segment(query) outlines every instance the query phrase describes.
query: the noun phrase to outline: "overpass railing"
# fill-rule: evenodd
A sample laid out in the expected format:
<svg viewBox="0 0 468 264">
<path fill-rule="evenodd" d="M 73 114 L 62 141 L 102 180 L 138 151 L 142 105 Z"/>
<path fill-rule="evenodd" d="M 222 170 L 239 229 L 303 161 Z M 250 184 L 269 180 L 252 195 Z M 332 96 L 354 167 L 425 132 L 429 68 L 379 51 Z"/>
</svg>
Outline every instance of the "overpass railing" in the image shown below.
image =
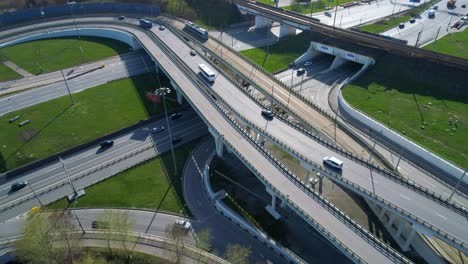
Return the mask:
<svg viewBox="0 0 468 264">
<path fill-rule="evenodd" d="M 331 213 L 351 229 L 382 253 L 396 262 L 401 263 L 410 263 L 407 259 L 380 241 L 340 210 L 324 198 L 309 188 L 297 177 L 261 146 L 241 127 L 230 117 L 229 112 L 224 109 L 226 102 L 220 103 L 222 100 L 218 95 L 215 100 L 212 96 L 217 94 L 213 90 L 208 88 L 205 83 L 200 81 L 197 75 L 163 42 L 153 35 L 146 33 L 149 36 L 160 46 L 174 63 L 178 66 L 189 79 L 215 107 L 224 117 L 245 138 L 283 174 L 293 183 L 321 205 L 325 209 Z M 226 140 L 222 133 L 215 128 L 211 127 L 222 140 L 261 181 L 267 186 L 279 194 L 279 197 L 287 203 L 321 233 L 341 250 L 346 255 L 355 261 L 360 262 L 364 262 L 364 260 L 345 245 L 316 221 L 307 214 L 285 195 L 268 181 L 231 143 Z M 202 114 L 201 116 L 205 122 L 210 123 Z M 192 104 L 190 97 L 186 97 Z"/>
<path fill-rule="evenodd" d="M 275 115 L 281 120 L 315 141 L 324 146 L 366 167 L 374 170 L 389 179 L 432 200 L 456 212 L 465 216 L 468 216 L 468 211 L 462 206 L 457 203 L 450 201 L 439 194 L 432 191 L 425 187 L 413 182 L 406 177 L 402 177 L 394 172 L 378 165 L 358 155 L 356 155 L 350 151 L 331 142 L 311 132 L 294 122 L 280 115 Z M 241 85 L 222 69 L 218 65 L 213 63 L 212 65 L 235 85 L 242 92 L 261 107 L 263 108 L 267 108 L 267 106 L 243 89 Z M 166 24 L 169 28 L 173 29 L 172 32 L 180 38 L 191 37 L 190 35 L 184 34 L 170 25 Z M 224 60 L 209 49 L 208 52 L 213 57 L 220 61 Z M 239 117 L 243 118 L 240 113 L 236 113 Z M 231 108 L 232 112 L 236 110 Z M 201 52 L 200 55 L 204 56 Z M 197 41 L 194 38 L 193 41 Z"/>
</svg>

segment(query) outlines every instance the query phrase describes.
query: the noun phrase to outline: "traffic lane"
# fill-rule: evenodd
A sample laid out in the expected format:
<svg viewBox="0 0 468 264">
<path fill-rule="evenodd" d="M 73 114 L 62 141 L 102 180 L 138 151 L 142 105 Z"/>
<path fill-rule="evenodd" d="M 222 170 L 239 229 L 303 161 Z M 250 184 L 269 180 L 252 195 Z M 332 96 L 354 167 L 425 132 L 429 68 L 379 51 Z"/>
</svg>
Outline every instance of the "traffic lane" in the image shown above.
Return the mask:
<svg viewBox="0 0 468 264">
<path fill-rule="evenodd" d="M 108 178 L 128 168 L 130 168 L 142 162 L 142 161 L 150 159 L 162 153 L 170 150 L 170 146 L 169 142 L 164 142 L 159 149 L 151 148 L 144 151 L 138 154 L 125 159 L 120 162 L 108 167 L 105 167 L 91 174 L 81 178 L 80 175 L 69 175 L 76 189 L 82 189 Z M 8 220 L 29 211 L 32 207 L 40 206 L 40 203 L 32 192 L 23 194 L 23 196 L 14 200 L 10 201 L 6 204 L 2 204 L 2 209 L 15 203 L 15 206 L 4 211 L 0 214 L 0 222 Z M 68 195 L 73 193 L 73 189 L 68 183 L 68 179 L 64 178 L 53 182 L 41 189 L 34 190 L 39 194 L 39 198 L 42 204 L 48 204 Z M 207 131 L 206 127 L 195 129 L 185 135 L 183 141 L 175 146 L 176 147 L 184 143 L 200 137 L 206 135 Z M 92 168 L 87 168 L 84 172 L 94 169 Z M 61 186 L 58 188 L 51 188 L 58 185 Z M 48 191 L 44 193 L 41 192 L 47 190 Z M 99 168 L 103 166 L 95 166 Z"/>
<path fill-rule="evenodd" d="M 147 135 L 152 134 L 152 129 L 158 127 L 164 126 L 167 128 L 166 120 L 164 118 L 153 123 L 111 139 L 116 142 L 111 151 L 106 151 L 101 153 L 97 153 L 101 146 L 92 146 L 86 149 L 80 151 L 71 156 L 62 157 L 68 168 L 72 168 L 81 165 L 84 161 L 85 157 L 87 161 L 96 159 L 98 155 L 105 156 L 116 151 L 124 151 L 128 145 L 133 145 L 138 142 L 142 146 L 141 139 L 147 140 Z M 10 185 L 15 181 L 27 181 L 31 183 L 42 180 L 45 175 L 53 173 L 58 173 L 63 172 L 63 166 L 58 160 L 54 163 L 45 165 L 33 171 L 20 176 L 1 185 L 0 186 L 0 193 L 3 194 L 10 189 Z M 171 121 L 170 125 L 173 125 L 174 132 L 187 126 L 193 126 L 202 122 L 193 111 L 184 111 L 181 118 L 175 122 Z M 159 136 L 167 135 L 168 131 L 167 130 L 152 136 L 155 141 Z M 138 138 L 134 136 L 138 134 Z"/>
<path fill-rule="evenodd" d="M 153 141 L 155 143 L 154 148 L 156 150 L 165 149 L 165 145 L 169 140 L 169 136 L 168 135 L 157 138 L 159 139 L 151 141 L 148 136 L 147 140 L 138 142 L 139 141 L 133 142 L 136 144 L 122 144 L 119 148 L 107 153 L 104 155 L 84 156 L 74 164 L 67 164 L 66 168 L 69 175 L 78 174 L 91 168 L 98 167 L 105 162 L 125 155 L 131 150 L 138 149 L 152 145 Z M 31 179 L 27 179 L 30 185 L 36 190 L 49 186 L 51 181 L 59 180 L 65 178 L 65 174 L 64 169 L 60 163 L 57 168 L 49 172 L 41 175 L 41 177 Z M 182 128 L 173 132 L 174 137 L 180 136 L 183 141 L 186 136 L 201 130 L 206 130 L 206 125 L 201 122 L 190 124 L 184 124 Z M 25 188 L 14 193 L 9 193 L 10 187 L 6 186 L 2 193 L 6 192 L 6 195 L 2 196 L 0 200 L 3 205 L 14 199 L 23 195 L 23 193 L 27 193 L 31 191 L 30 188 Z"/>
<path fill-rule="evenodd" d="M 225 217 L 219 214 L 212 204 L 204 191 L 203 176 L 203 171 L 207 162 L 214 153 L 214 141 L 210 139 L 204 142 L 196 148 L 186 163 L 183 176 L 183 187 L 184 199 L 188 207 L 195 218 L 193 222 L 194 230 L 198 232 L 206 229 L 210 230 L 213 237 L 213 249 L 223 253 L 228 243 L 237 243 L 245 246 L 252 247 L 252 255 L 249 257 L 252 263 L 262 262 L 281 263 L 285 261 L 283 258 L 279 257 L 276 253 L 266 246 L 231 222 Z"/>
<path fill-rule="evenodd" d="M 282 142 L 287 142 L 290 147 L 319 164 L 322 164 L 323 157 L 330 155 L 339 156 L 345 163 L 353 165 L 348 165 L 351 169 L 344 168 L 341 176 L 353 182 L 385 199 L 393 204 L 397 205 L 405 210 L 414 214 L 456 237 L 465 233 L 468 239 L 468 231 L 461 228 L 466 222 L 465 218 L 458 214 L 421 195 L 410 190 L 403 186 L 376 173 L 371 174 L 370 170 L 343 157 L 324 147 L 281 121 L 275 120 L 269 122 L 260 116 L 261 107 L 252 102 L 247 96 L 237 90 L 225 77 L 214 70 L 215 74 L 218 74 L 216 80 L 211 86 L 226 102 L 243 116 L 253 122 L 259 127 L 264 129 Z M 171 34 L 171 38 L 170 47 L 178 50 L 178 55 L 182 57 L 187 64 L 196 72 L 199 63 L 206 63 L 200 56 L 187 57 L 186 53 L 191 49 L 183 43 L 176 44 L 175 36 Z M 407 195 L 403 197 L 399 196 L 395 196 L 390 192 L 386 192 L 386 188 L 376 189 L 367 179 L 372 177 L 377 181 L 385 182 L 387 188 L 399 190 Z M 440 213 L 454 218 L 459 225 L 454 228 L 444 219 L 439 216 Z M 322 156 L 311 156 L 307 151 L 313 149 Z M 160 37 L 164 38 L 170 33 L 165 33 Z M 246 102 L 241 106 L 238 102 Z M 365 182 L 361 179 L 364 174 Z M 421 208 L 421 204 L 428 205 Z M 404 198 L 409 196 L 410 200 Z"/>
<path fill-rule="evenodd" d="M 300 68 L 304 68 L 306 71 L 305 75 L 304 80 L 309 79 L 321 72 L 329 68 L 334 58 L 333 56 L 324 55 L 317 58 L 313 58 L 309 60 L 312 64 L 308 66 L 304 66 L 304 62 L 296 66 L 292 69 L 288 69 L 277 74 L 275 76 L 285 83 L 286 85 L 290 85 L 291 77 L 293 80 L 293 85 L 301 81 L 302 76 L 297 74 L 297 70 Z M 295 82 L 294 80 L 299 80 Z"/>
<path fill-rule="evenodd" d="M 147 69 L 144 64 L 142 56 L 140 59 L 136 59 L 126 64 L 119 64 L 92 72 L 72 79 L 68 79 L 67 82 L 69 88 L 72 93 L 74 93 L 116 80 L 131 76 L 146 73 Z M 63 81 L 55 83 L 42 87 L 34 89 L 0 99 L 0 115 L 1 115 L 47 101 L 56 98 L 67 95 L 68 93 L 64 82 Z M 150 66 L 150 60 L 145 58 Z"/>
<path fill-rule="evenodd" d="M 303 192 L 274 166 L 272 166 L 271 161 L 265 157 L 256 149 L 234 128 L 225 119 L 206 98 L 181 71 L 146 35 L 138 32 L 137 36 L 150 53 L 158 60 L 159 64 L 172 74 L 172 78 L 178 81 L 179 87 L 183 87 L 183 92 L 193 103 L 195 108 L 206 115 L 214 129 L 222 132 L 226 141 L 231 143 L 236 150 L 243 154 L 246 159 L 252 161 L 252 166 L 262 174 L 269 183 L 279 189 L 279 192 L 290 197 L 292 203 L 296 204 L 304 210 L 304 214 L 314 218 L 318 223 L 343 243 L 348 246 L 357 254 L 364 259 L 377 263 L 390 263 L 391 261 L 378 250 L 377 250 L 352 229 L 345 225 L 330 212 L 326 210 L 311 197 Z M 178 51 L 179 56 L 184 53 Z"/>
</svg>

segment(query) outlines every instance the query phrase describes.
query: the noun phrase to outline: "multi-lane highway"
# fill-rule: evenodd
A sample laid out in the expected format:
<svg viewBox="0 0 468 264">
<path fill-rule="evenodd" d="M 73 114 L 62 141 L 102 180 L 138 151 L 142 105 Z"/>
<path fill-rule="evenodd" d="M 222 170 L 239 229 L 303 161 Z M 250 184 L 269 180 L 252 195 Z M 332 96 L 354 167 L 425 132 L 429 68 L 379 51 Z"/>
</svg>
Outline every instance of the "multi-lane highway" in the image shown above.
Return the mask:
<svg viewBox="0 0 468 264">
<path fill-rule="evenodd" d="M 170 149 L 168 130 L 155 134 L 152 132 L 152 128 L 164 126 L 168 128 L 164 119 L 125 134 L 114 139 L 114 146 L 105 150 L 97 146 L 86 149 L 68 157 L 63 157 L 68 174 L 72 179 L 77 189 L 83 188 L 117 173 L 142 161 L 156 156 Z M 26 180 L 38 195 L 43 204 L 47 204 L 73 192 L 66 177 L 62 164 L 57 161 L 23 174 L 19 177 L 15 177 L 14 181 Z M 14 193 L 9 192 L 13 180 L 0 185 L 0 222 L 4 221 L 23 213 L 35 206 L 39 206 L 39 202 L 34 196 L 32 190 L 28 187 Z M 207 130 L 206 126 L 193 111 L 184 111 L 181 119 L 170 121 L 173 137 L 179 137 L 183 140 L 176 145 L 179 145 L 206 134 Z M 113 166 L 105 166 L 110 163 Z"/>
<path fill-rule="evenodd" d="M 99 63 L 107 65 L 103 68 L 99 67 L 95 67 L 85 70 L 75 70 L 75 68 L 64 70 L 69 88 L 72 93 L 76 93 L 108 82 L 148 72 L 149 68 L 152 64 L 147 55 L 142 52 L 133 52 L 122 56 L 106 60 Z M 60 75 L 59 80 L 39 88 L 36 88 L 13 95 L 0 98 L 0 116 L 13 111 L 63 96 L 69 94 L 65 84 Z M 39 76 L 21 79 L 28 83 L 36 83 L 45 82 L 52 77 L 48 76 Z M 12 84 L 2 84 L 11 88 Z M 21 83 L 17 85 L 25 85 L 25 83 Z M 90 71 L 84 74 L 82 73 Z M 57 73 L 53 73 L 55 76 Z"/>
</svg>

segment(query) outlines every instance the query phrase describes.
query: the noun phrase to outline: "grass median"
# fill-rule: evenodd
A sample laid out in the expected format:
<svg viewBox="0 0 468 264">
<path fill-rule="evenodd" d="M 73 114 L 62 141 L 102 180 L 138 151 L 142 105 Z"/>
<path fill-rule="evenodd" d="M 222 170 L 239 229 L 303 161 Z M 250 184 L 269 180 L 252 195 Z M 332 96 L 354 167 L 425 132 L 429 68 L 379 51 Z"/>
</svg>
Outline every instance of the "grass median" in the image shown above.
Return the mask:
<svg viewBox="0 0 468 264">
<path fill-rule="evenodd" d="M 76 105 L 71 105 L 70 98 L 66 96 L 55 99 L 16 111 L 12 112 L 0 117 L 0 172 L 13 169 L 33 161 L 44 158 L 61 151 L 89 141 L 135 123 L 152 115 L 163 111 L 163 107 L 149 102 L 145 97 L 146 91 L 152 91 L 159 86 L 154 80 L 154 75 L 146 74 L 112 82 L 82 91 L 73 95 Z M 170 87 L 169 81 L 161 75 L 161 85 Z M 24 120 L 30 120 L 30 123 L 22 127 L 17 124 Z M 22 117 L 16 121 L 9 124 L 9 119 L 16 116 Z M 176 103 L 172 100 L 167 100 L 169 110 Z M 175 93 L 171 93 L 170 99 L 175 99 Z"/>
<path fill-rule="evenodd" d="M 328 0 L 317 0 L 319 1 L 314 1 L 310 3 L 299 3 L 288 6 L 283 7 L 283 9 L 291 11 L 298 12 L 296 13 L 308 14 L 325 11 L 327 8 L 330 9 L 330 12 L 334 11 L 335 6 L 355 1 L 356 0 L 338 0 L 336 4 L 336 2 L 331 2 Z"/>
<path fill-rule="evenodd" d="M 465 29 L 464 31 L 449 34 L 438 40 L 434 43 L 432 43 L 424 47 L 424 49 L 431 50 L 437 52 L 446 54 L 463 58 L 468 59 L 468 30 Z"/>
<path fill-rule="evenodd" d="M 22 78 L 22 76 L 13 70 L 3 64 L 0 64 L 0 82 L 8 81 Z"/>
<path fill-rule="evenodd" d="M 19 66 L 32 74 L 37 74 L 55 71 L 61 69 L 67 68 L 86 63 L 97 61 L 124 53 L 129 51 L 129 46 L 122 42 L 112 39 L 93 37 L 81 37 L 80 39 L 76 38 L 60 38 L 32 41 L 0 49 L 0 55 L 3 60 L 10 60 Z"/>
<path fill-rule="evenodd" d="M 66 207 L 71 207 L 75 208 L 84 207 L 96 208 L 111 207 L 119 207 L 140 208 L 155 209 L 179 213 L 184 209 L 181 178 L 186 160 L 200 140 L 196 140 L 183 145 L 175 149 L 175 153 L 178 171 L 178 178 L 173 175 L 174 170 L 171 153 L 167 152 L 159 157 L 146 162 L 89 187 L 85 189 L 86 195 L 82 197 L 77 201 L 71 204 L 64 198 L 47 206 L 50 209 L 62 209 Z"/>
<path fill-rule="evenodd" d="M 352 105 L 380 122 L 444 158 L 464 168 L 468 166 L 468 113 L 467 94 L 461 84 L 466 83 L 468 76 L 464 76 L 462 71 L 456 72 L 456 69 L 449 69 L 433 64 L 429 65 L 425 63 L 416 64 L 407 58 L 403 64 L 398 58 L 393 58 L 389 56 L 379 59 L 377 64 L 366 73 L 343 90 L 344 98 Z"/>
<path fill-rule="evenodd" d="M 305 32 L 295 36 L 287 37 L 274 44 L 269 47 L 262 47 L 241 51 L 241 53 L 259 65 L 269 72 L 273 73 L 288 67 L 288 65 L 294 61 L 308 49 L 310 45 L 310 39 L 307 33 Z"/>
</svg>

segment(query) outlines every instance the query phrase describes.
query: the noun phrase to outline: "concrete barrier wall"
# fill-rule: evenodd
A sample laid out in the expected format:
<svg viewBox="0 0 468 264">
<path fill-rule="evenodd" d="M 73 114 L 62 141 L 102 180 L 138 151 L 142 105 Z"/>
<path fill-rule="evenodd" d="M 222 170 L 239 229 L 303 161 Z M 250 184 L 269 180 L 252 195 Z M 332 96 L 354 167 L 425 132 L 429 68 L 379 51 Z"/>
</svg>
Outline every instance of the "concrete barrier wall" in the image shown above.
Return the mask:
<svg viewBox="0 0 468 264">
<path fill-rule="evenodd" d="M 21 43 L 37 40 L 53 38 L 68 37 L 77 37 L 78 33 L 82 36 L 87 36 L 107 38 L 114 39 L 125 43 L 135 49 L 141 48 L 140 47 L 139 43 L 134 39 L 133 35 L 122 31 L 110 29 L 102 28 L 80 28 L 76 29 L 69 29 L 49 31 L 20 38 L 7 42 L 0 44 L 0 49 L 9 46 Z"/>
<path fill-rule="evenodd" d="M 347 118 L 349 118 L 359 126 L 360 126 L 361 130 L 368 130 L 375 136 L 382 140 L 397 153 L 401 153 L 409 160 L 427 170 L 448 183 L 455 184 L 459 180 L 463 173 L 462 169 L 436 155 L 396 132 L 378 122 L 350 106 L 344 99 L 340 91 L 338 99 L 338 104 L 340 112 Z M 468 177 L 464 177 L 462 184 L 465 188 L 468 186 Z"/>
</svg>

